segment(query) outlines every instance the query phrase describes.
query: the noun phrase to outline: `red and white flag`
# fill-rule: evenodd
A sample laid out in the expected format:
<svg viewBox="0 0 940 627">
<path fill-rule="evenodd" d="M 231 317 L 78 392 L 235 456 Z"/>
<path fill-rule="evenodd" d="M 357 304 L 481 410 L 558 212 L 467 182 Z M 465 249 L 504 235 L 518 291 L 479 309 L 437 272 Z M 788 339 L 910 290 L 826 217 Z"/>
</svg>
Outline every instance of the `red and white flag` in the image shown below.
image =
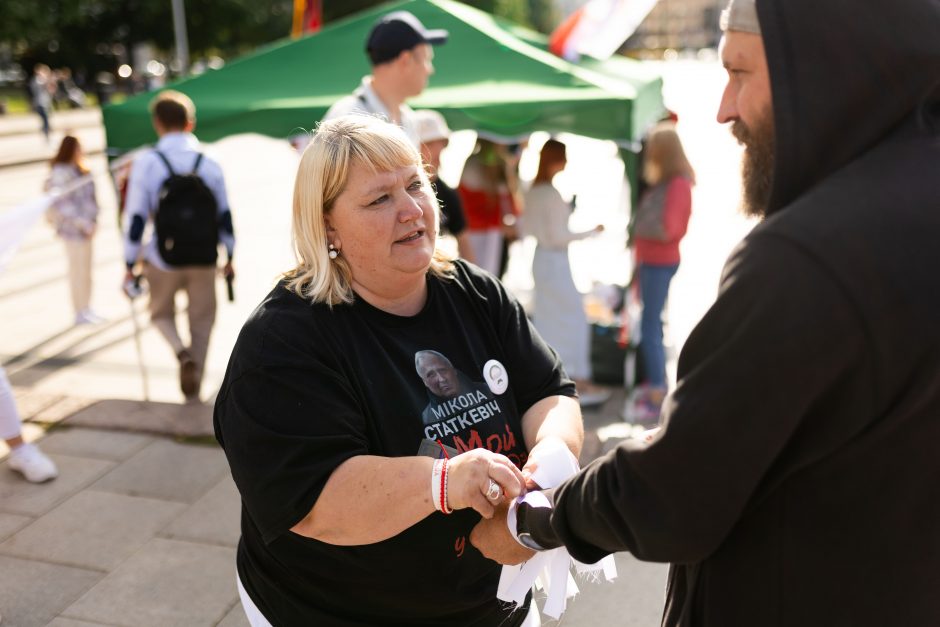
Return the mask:
<svg viewBox="0 0 940 627">
<path fill-rule="evenodd" d="M 657 0 L 589 0 L 586 4 L 567 17 L 558 28 L 551 34 L 549 47 L 554 54 L 573 61 L 583 54 L 600 59 L 606 59 L 616 52 L 635 31 L 655 5 Z"/>
<path fill-rule="evenodd" d="M 318 32 L 322 25 L 322 0 L 294 0 L 294 4 L 292 28 L 292 37 L 297 38 L 304 34 Z"/>
</svg>

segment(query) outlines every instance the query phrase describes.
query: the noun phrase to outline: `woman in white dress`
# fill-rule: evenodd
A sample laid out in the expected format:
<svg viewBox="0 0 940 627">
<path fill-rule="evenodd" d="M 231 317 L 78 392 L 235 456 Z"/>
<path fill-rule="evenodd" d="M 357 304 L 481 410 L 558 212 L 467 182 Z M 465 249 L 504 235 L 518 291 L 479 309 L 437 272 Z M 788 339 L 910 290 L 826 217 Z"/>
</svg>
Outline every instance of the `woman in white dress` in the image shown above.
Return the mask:
<svg viewBox="0 0 940 627">
<path fill-rule="evenodd" d="M 567 161 L 565 144 L 550 138 L 541 148 L 539 168 L 532 185 L 525 196 L 524 204 L 526 208 L 524 223 L 526 231 L 537 240 L 533 264 L 534 292 L 534 323 L 541 335 L 558 353 L 569 376 L 576 382 L 582 405 L 598 404 L 607 399 L 609 393 L 590 383 L 591 375 L 589 353 L 590 328 L 584 311 L 582 296 L 574 284 L 568 256 L 568 243 L 602 232 L 604 227 L 600 224 L 587 231 L 572 231 L 568 225 L 571 208 L 552 184 L 552 178 L 565 168 Z"/>
</svg>

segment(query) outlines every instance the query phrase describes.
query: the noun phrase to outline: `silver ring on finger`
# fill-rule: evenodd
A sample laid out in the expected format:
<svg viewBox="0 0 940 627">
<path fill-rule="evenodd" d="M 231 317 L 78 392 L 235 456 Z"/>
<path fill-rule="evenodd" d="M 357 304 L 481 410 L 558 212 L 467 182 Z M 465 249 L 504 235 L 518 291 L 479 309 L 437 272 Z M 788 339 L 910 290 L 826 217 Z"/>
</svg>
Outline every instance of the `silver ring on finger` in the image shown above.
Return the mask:
<svg viewBox="0 0 940 627">
<path fill-rule="evenodd" d="M 501 499 L 502 495 L 502 490 L 498 483 L 491 479 L 489 481 L 487 490 L 485 495 L 489 500 L 493 501 L 497 501 Z"/>
</svg>

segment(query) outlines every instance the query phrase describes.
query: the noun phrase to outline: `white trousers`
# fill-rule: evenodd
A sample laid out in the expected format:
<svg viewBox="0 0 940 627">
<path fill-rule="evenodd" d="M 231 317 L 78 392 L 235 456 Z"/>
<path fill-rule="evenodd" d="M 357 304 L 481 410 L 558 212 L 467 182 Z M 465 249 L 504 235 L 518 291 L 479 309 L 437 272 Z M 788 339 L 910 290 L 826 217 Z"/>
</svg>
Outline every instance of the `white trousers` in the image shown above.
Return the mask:
<svg viewBox="0 0 940 627">
<path fill-rule="evenodd" d="M 0 439 L 7 440 L 20 436 L 21 432 L 21 425 L 20 416 L 17 409 L 11 385 L 7 377 L 4 369 L 0 365 Z"/>
<path fill-rule="evenodd" d="M 75 313 L 80 313 L 89 307 L 92 287 L 92 239 L 63 239 L 68 261 L 68 272 L 72 302 Z"/>
<path fill-rule="evenodd" d="M 239 596 L 245 613 L 251 627 L 273 627 L 263 615 L 254 603 L 244 588 L 236 569 L 236 580 Z"/>
</svg>

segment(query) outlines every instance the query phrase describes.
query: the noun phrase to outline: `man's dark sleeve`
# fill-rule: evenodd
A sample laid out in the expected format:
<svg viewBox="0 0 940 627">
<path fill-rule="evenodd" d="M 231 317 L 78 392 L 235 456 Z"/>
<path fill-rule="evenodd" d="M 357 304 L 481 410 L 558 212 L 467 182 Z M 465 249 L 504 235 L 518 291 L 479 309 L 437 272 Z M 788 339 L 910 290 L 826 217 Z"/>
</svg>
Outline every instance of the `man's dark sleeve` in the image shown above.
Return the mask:
<svg viewBox="0 0 940 627">
<path fill-rule="evenodd" d="M 727 263 L 717 301 L 689 337 L 680 357 L 678 386 L 663 407 L 665 428 L 649 446 L 630 439 L 552 492 L 553 509 L 533 510 L 528 526 L 535 540 L 546 546 L 559 538 L 577 560 L 590 563 L 611 552 L 627 550 L 645 561 L 695 562 L 711 554 L 721 544 L 761 487 L 781 481 L 807 461 L 787 448 L 795 433 L 819 407 L 845 415 L 834 423 L 846 426 L 843 433 L 835 429 L 825 437 L 834 442 L 850 437 L 848 422 L 862 416 L 872 401 L 872 360 L 865 343 L 862 320 L 837 281 L 810 255 L 777 235 L 751 236 Z"/>
</svg>

